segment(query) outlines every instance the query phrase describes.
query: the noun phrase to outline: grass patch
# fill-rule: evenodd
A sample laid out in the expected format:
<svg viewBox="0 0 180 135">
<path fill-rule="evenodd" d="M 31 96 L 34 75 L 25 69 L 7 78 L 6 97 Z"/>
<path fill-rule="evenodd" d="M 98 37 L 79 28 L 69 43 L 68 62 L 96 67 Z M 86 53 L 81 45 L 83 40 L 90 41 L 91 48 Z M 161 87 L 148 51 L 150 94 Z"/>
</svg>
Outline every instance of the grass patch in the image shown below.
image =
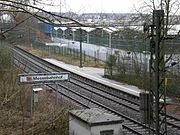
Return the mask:
<svg viewBox="0 0 180 135">
<path fill-rule="evenodd" d="M 7 47 L 0 50 L 1 58 L 5 63 L 8 62 L 9 64 L 8 66 L 3 64 L 0 69 L 0 124 L 1 122 L 0 129 L 0 135 L 15 135 L 24 134 L 29 135 L 33 133 L 35 135 L 47 135 L 54 134 L 67 135 L 69 134 L 68 127 L 69 123 L 68 118 L 68 110 L 77 108 L 76 106 L 62 98 L 58 100 L 58 104 L 55 105 L 56 100 L 55 99 L 55 94 L 50 90 L 46 87 L 41 86 L 44 90 L 38 93 L 38 103 L 35 103 L 34 110 L 34 115 L 31 119 L 30 114 L 31 99 L 32 85 L 19 85 L 17 82 L 17 78 L 18 74 L 22 73 L 21 71 L 15 68 L 12 64 L 11 59 L 12 55 L 9 55 L 10 51 L 8 47 Z M 32 50 L 36 53 L 39 53 L 38 50 Z"/>
<path fill-rule="evenodd" d="M 67 64 L 76 65 L 74 66 L 79 66 L 80 64 L 80 59 L 74 57 L 70 55 L 63 55 L 50 53 L 49 55 L 49 52 L 46 50 L 42 50 L 27 46 L 18 46 L 25 50 L 37 56 L 44 58 L 53 58 L 63 62 Z M 90 67 L 103 68 L 105 65 L 105 63 L 99 60 L 96 60 L 90 57 L 86 56 L 85 60 L 83 60 L 83 66 L 86 67 Z"/>
</svg>

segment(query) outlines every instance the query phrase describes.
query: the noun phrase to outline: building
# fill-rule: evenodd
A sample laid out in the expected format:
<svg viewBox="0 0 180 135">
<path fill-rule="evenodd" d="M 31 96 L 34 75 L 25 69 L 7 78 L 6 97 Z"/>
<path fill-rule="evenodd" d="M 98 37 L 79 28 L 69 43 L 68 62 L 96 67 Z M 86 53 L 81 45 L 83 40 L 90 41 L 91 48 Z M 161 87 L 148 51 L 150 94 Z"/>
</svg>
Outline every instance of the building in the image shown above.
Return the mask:
<svg viewBox="0 0 180 135">
<path fill-rule="evenodd" d="M 122 133 L 122 124 L 123 120 L 121 118 L 111 114 L 107 113 L 103 110 L 101 110 L 97 108 L 90 108 L 92 109 L 74 110 L 70 111 L 69 114 L 69 134 L 72 135 L 121 135 Z"/>
</svg>

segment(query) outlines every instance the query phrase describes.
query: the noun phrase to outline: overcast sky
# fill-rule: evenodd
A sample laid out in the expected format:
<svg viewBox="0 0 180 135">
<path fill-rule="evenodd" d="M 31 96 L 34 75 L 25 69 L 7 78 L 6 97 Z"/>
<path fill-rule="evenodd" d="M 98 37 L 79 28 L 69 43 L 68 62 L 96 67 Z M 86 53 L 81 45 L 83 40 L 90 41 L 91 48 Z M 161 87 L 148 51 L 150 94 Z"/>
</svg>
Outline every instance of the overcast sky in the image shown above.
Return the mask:
<svg viewBox="0 0 180 135">
<path fill-rule="evenodd" d="M 47 9 L 53 11 L 58 11 L 65 12 L 70 11 L 75 12 L 80 14 L 83 13 L 92 13 L 97 12 L 102 13 L 106 12 L 111 13 L 124 13 L 135 12 L 135 7 L 138 8 L 142 4 L 142 0 L 54 0 L 53 4 L 59 5 L 53 8 L 51 7 Z M 60 5 L 61 2 L 61 7 Z"/>
</svg>

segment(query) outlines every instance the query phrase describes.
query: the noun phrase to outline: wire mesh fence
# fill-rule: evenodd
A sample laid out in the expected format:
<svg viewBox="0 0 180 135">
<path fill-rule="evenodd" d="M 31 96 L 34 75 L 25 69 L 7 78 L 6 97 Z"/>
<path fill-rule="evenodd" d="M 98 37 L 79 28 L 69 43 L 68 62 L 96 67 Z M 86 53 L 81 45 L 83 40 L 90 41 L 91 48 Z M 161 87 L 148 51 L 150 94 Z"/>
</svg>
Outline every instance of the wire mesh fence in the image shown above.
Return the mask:
<svg viewBox="0 0 180 135">
<path fill-rule="evenodd" d="M 85 51 L 86 55 L 90 56 L 98 60 L 98 59 L 103 60 L 106 64 L 104 71 L 104 75 L 109 78 L 111 78 L 132 84 L 137 85 L 145 89 L 148 89 L 149 75 L 149 67 L 150 51 L 149 53 L 150 48 L 149 39 L 144 40 L 143 36 L 141 34 L 139 37 L 131 35 L 124 37 L 121 31 L 118 36 L 114 34 L 111 35 L 111 40 L 109 33 L 103 32 L 99 29 L 96 30 L 88 33 L 83 31 L 83 36 L 82 40 L 84 49 L 89 51 Z M 167 68 L 172 63 L 175 61 L 178 61 L 180 40 L 176 37 L 177 38 L 173 38 L 169 40 L 165 40 L 163 43 L 166 56 L 171 57 L 166 64 Z M 180 72 L 179 66 L 180 68 L 179 62 L 178 64 L 167 69 L 167 77 L 172 79 L 169 82 L 170 90 L 171 89 L 176 87 L 176 91 L 180 91 L 178 83 L 177 83 L 179 79 L 176 79 L 180 76 L 179 72 Z M 75 38 L 69 38 L 66 35 L 63 40 L 68 40 L 75 43 L 80 41 L 80 35 L 76 32 Z M 112 54 L 115 58 L 115 62 L 113 64 L 111 58 L 109 58 Z M 73 35 L 69 29 L 66 33 L 67 34 Z M 170 93 L 174 91 L 168 92 Z"/>
<path fill-rule="evenodd" d="M 114 79 L 118 81 L 124 82 L 133 85 L 135 85 L 141 88 L 148 90 L 149 88 L 149 62 L 150 58 L 149 54 L 140 53 L 136 52 L 132 52 L 122 53 L 123 52 L 113 55 L 109 54 L 107 57 L 108 61 L 104 70 L 104 75 L 108 78 Z M 168 95 L 173 95 L 179 97 L 180 91 L 180 63 L 177 61 L 180 55 L 174 54 L 170 56 L 168 58 L 170 57 L 170 59 L 166 64 L 166 77 L 168 80 L 168 92 L 167 90 Z M 172 67 L 172 63 L 175 63 L 174 67 L 173 65 Z"/>
<path fill-rule="evenodd" d="M 41 51 L 46 51 L 50 57 L 50 55 L 65 56 L 69 56 L 75 59 L 79 59 L 80 57 L 80 50 L 78 49 L 73 48 L 69 48 L 65 46 L 48 45 L 45 45 L 47 44 L 41 42 L 36 39 L 35 39 L 33 40 L 32 41 L 32 47 L 36 49 L 43 50 Z M 82 55 L 83 61 L 85 61 L 87 56 L 84 54 L 86 54 L 85 51 L 82 51 Z"/>
<path fill-rule="evenodd" d="M 95 62 L 102 61 L 106 62 L 105 70 L 104 71 L 104 75 L 108 77 L 114 78 L 121 81 L 128 82 L 132 84 L 138 84 L 139 86 L 144 88 L 148 86 L 149 68 L 149 64 L 150 54 L 148 54 L 150 48 L 149 41 L 144 39 L 142 33 L 138 35 L 130 34 L 126 33 L 126 36 L 124 36 L 123 32 L 115 33 L 108 33 L 99 29 L 89 32 L 82 31 L 82 44 L 83 52 L 82 50 L 83 62 L 90 58 Z M 67 56 L 71 57 L 75 59 L 80 59 L 80 52 L 79 48 L 80 40 L 80 33 L 78 28 L 75 32 L 71 28 L 66 30 L 58 31 L 54 31 L 48 34 L 54 38 L 53 42 L 58 42 L 66 46 L 48 46 L 44 43 L 37 40 L 37 38 L 33 38 L 32 43 L 33 47 L 47 52 L 48 55 Z M 166 40 L 163 42 L 166 54 L 172 58 L 167 62 L 167 66 L 171 65 L 175 61 L 180 61 L 179 54 L 180 38 L 175 37 L 170 40 Z M 178 79 L 180 75 L 180 65 L 179 63 L 167 69 L 167 77 L 171 78 L 169 82 L 170 89 L 175 88 L 180 90 L 179 85 Z M 114 55 L 115 59 L 114 63 L 109 59 L 110 55 Z"/>
</svg>

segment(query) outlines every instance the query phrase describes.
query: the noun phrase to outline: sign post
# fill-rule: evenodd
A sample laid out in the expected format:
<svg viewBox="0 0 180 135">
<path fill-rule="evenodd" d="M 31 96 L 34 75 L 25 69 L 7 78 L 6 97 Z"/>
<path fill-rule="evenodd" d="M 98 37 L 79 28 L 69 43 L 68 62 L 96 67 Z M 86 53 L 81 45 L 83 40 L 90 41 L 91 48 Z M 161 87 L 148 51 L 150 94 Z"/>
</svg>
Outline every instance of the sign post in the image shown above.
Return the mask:
<svg viewBox="0 0 180 135">
<path fill-rule="evenodd" d="M 57 104 L 57 96 L 58 92 L 57 87 L 58 89 L 57 84 L 58 86 L 57 82 L 62 81 L 69 81 L 69 73 L 67 72 L 55 72 L 53 73 L 39 73 L 23 74 L 19 74 L 18 77 L 18 82 L 21 84 L 50 84 L 52 83 L 56 85 L 56 106 Z M 32 89 L 31 100 L 31 109 L 30 114 L 31 118 L 32 118 L 34 111 L 34 102 L 38 102 L 38 91 L 43 90 L 40 88 L 34 88 Z"/>
</svg>

